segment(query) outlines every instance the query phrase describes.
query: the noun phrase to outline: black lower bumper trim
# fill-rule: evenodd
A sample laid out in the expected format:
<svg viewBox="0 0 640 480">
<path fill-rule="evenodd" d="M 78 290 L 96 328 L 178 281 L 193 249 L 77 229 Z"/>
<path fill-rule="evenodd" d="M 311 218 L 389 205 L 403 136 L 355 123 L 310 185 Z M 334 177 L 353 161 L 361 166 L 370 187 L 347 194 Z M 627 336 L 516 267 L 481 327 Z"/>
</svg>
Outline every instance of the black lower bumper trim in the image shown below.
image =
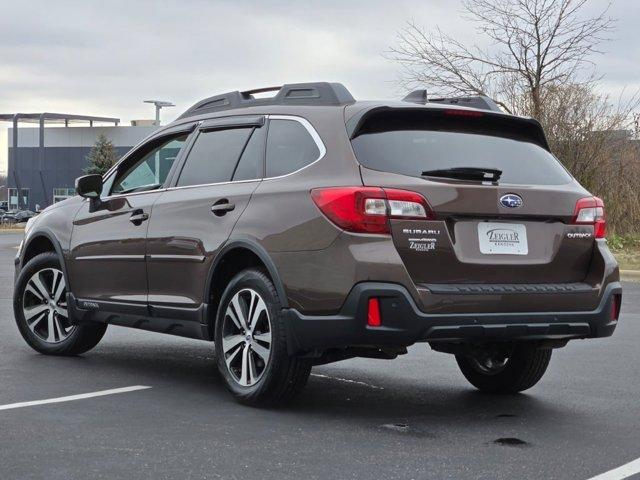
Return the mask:
<svg viewBox="0 0 640 480">
<path fill-rule="evenodd" d="M 615 295 L 621 294 L 622 288 L 619 282 L 609 283 L 601 294 L 598 308 L 592 311 L 464 314 L 428 314 L 420 311 L 407 290 L 401 285 L 370 282 L 355 285 L 338 315 L 326 316 L 312 316 L 302 314 L 294 309 L 285 310 L 291 335 L 290 352 L 295 353 L 358 346 L 407 346 L 420 341 L 435 342 L 530 340 L 585 338 L 605 337 L 612 335 L 617 323 L 609 318 Z M 368 300 L 371 296 L 379 298 L 382 317 L 382 327 L 370 327 L 366 325 Z"/>
<path fill-rule="evenodd" d="M 553 284 L 421 284 L 420 286 L 426 287 L 431 293 L 456 295 L 463 294 L 489 294 L 493 295 L 498 294 L 566 294 L 595 292 L 597 295 L 597 289 L 586 283 L 555 283 Z"/>
</svg>

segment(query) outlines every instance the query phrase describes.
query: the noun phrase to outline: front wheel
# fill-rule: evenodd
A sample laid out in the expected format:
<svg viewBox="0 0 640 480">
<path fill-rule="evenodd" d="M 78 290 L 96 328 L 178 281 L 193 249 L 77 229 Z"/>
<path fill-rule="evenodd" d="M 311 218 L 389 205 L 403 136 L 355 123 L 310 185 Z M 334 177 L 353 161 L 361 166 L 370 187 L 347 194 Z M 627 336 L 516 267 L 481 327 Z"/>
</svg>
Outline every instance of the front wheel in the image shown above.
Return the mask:
<svg viewBox="0 0 640 480">
<path fill-rule="evenodd" d="M 223 294 L 218 308 L 215 331 L 215 348 L 218 369 L 228 390 L 242 403 L 258 406 L 273 405 L 291 400 L 306 384 L 311 368 L 311 360 L 289 356 L 287 350 L 287 332 L 281 304 L 274 286 L 270 279 L 263 271 L 250 269 L 241 272 L 232 279 Z"/>
<path fill-rule="evenodd" d="M 41 353 L 51 355 L 78 355 L 95 347 L 104 335 L 107 325 L 101 323 L 76 325 L 69 316 L 66 296 L 67 290 L 65 279 L 59 259 L 54 252 L 46 252 L 36 256 L 27 263 L 19 274 L 14 291 L 14 316 L 21 335 L 33 349 Z"/>
<path fill-rule="evenodd" d="M 484 392 L 506 394 L 521 392 L 532 387 L 542 378 L 548 367 L 552 353 L 552 349 L 539 349 L 534 345 L 518 344 L 509 352 L 492 351 L 480 352 L 473 355 L 456 355 L 458 366 L 467 380 L 478 389 Z"/>
</svg>

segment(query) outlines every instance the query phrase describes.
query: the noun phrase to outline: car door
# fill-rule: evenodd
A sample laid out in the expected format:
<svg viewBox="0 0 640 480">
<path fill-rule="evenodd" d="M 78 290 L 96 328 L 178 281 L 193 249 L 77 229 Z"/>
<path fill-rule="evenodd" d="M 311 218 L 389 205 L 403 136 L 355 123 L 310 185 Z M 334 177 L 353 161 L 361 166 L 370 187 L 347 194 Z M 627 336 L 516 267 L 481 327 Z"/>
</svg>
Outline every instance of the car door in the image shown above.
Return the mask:
<svg viewBox="0 0 640 480">
<path fill-rule="evenodd" d="M 211 120 L 202 124 L 171 187 L 161 194 L 154 206 L 154 213 L 149 224 L 147 248 L 149 303 L 153 316 L 192 320 L 194 327 L 201 318 L 205 284 L 215 255 L 228 238 L 237 220 L 242 213 L 263 176 L 264 148 L 266 134 L 265 119 L 261 116 L 242 116 Z"/>
<path fill-rule="evenodd" d="M 74 219 L 69 256 L 67 263 L 71 290 L 81 306 L 83 301 L 94 309 L 98 308 L 103 311 L 119 311 L 125 308 L 133 313 L 144 314 L 147 310 L 146 234 L 153 205 L 161 194 L 193 126 L 184 126 L 163 133 L 146 142 L 129 155 L 105 179 L 101 201 L 96 203 L 85 202 Z"/>
</svg>

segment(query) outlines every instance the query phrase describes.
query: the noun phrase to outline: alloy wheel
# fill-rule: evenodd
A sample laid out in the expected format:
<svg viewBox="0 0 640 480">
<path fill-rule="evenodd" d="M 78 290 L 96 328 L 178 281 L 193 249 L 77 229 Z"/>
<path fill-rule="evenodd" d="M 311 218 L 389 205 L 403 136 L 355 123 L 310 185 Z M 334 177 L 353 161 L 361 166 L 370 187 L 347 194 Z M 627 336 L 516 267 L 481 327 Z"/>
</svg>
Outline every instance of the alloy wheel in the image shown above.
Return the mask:
<svg viewBox="0 0 640 480">
<path fill-rule="evenodd" d="M 259 293 L 252 289 L 247 288 L 237 292 L 227 306 L 223 320 L 222 331 L 222 350 L 227 368 L 233 379 L 241 386 L 248 387 L 255 385 L 265 372 L 271 353 L 271 341 L 272 343 L 270 316 L 265 302 Z"/>
<path fill-rule="evenodd" d="M 471 358 L 471 363 L 474 368 L 481 373 L 488 375 L 496 375 L 501 372 L 506 368 L 509 358 L 506 356 L 498 354 L 485 354 L 487 355 L 477 356 Z"/>
<path fill-rule="evenodd" d="M 22 309 L 24 318 L 29 329 L 44 342 L 56 344 L 63 341 L 72 334 L 76 327 L 70 323 L 67 307 L 66 294 L 66 285 L 63 273 L 57 268 L 45 268 L 34 273 L 27 283 L 23 295 Z"/>
</svg>

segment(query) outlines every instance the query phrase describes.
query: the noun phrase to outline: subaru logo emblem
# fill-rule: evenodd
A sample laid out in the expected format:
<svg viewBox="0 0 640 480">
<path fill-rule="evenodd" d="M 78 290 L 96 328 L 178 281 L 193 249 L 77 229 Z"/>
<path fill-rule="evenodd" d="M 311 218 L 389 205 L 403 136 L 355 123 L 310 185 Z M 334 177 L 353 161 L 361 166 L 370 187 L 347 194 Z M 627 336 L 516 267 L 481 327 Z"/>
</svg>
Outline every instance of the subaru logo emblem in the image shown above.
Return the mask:
<svg viewBox="0 0 640 480">
<path fill-rule="evenodd" d="M 523 198 L 516 194 L 506 194 L 501 197 L 499 201 L 502 206 L 509 208 L 517 208 L 523 206 Z"/>
</svg>

